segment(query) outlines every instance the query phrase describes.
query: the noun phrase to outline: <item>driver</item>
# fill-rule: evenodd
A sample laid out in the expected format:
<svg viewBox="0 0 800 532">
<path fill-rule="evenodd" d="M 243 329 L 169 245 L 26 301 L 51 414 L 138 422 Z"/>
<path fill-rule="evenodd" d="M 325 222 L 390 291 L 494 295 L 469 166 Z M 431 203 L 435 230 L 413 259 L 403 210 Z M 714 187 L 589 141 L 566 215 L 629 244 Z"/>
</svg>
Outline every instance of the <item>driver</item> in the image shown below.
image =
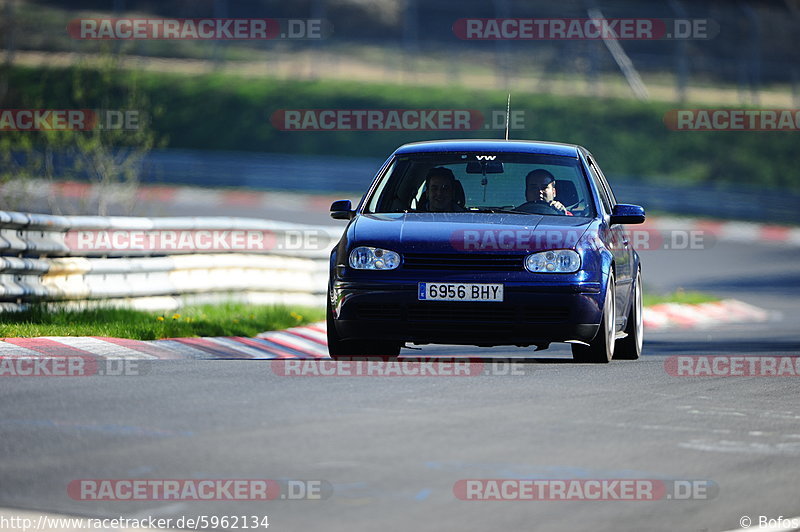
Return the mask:
<svg viewBox="0 0 800 532">
<path fill-rule="evenodd" d="M 457 189 L 458 185 L 454 174 L 450 169 L 443 167 L 434 167 L 426 174 L 426 205 L 423 207 L 430 212 L 444 212 L 465 211 L 466 209 L 457 202 Z"/>
<path fill-rule="evenodd" d="M 561 202 L 555 200 L 556 195 L 555 178 L 550 172 L 544 169 L 537 169 L 528 173 L 526 177 L 526 189 L 525 187 L 526 202 L 518 207 L 517 210 L 528 210 L 540 214 L 550 214 L 574 216 Z"/>
</svg>

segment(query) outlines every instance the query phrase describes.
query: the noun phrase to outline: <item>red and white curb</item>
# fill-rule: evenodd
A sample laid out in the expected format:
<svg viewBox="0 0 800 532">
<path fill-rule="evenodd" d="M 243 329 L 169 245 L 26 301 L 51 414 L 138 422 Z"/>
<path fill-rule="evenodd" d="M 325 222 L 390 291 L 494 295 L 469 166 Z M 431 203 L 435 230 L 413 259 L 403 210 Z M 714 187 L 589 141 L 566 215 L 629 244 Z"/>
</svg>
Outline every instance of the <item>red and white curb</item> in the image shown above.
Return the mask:
<svg viewBox="0 0 800 532">
<path fill-rule="evenodd" d="M 262 333 L 255 338 L 233 337 L 179 338 L 151 341 L 146 341 L 101 337 L 63 337 L 7 338 L 0 340 L 0 357 L 11 357 L 84 356 L 111 360 L 116 359 L 265 359 L 288 358 L 328 358 L 325 322 L 305 326 Z"/>
<path fill-rule="evenodd" d="M 757 322 L 763 322 L 770 319 L 770 313 L 764 309 L 733 299 L 719 301 L 696 304 L 665 303 L 643 308 L 643 321 L 645 330 L 660 330 L 678 328 L 706 328 L 723 324 Z"/>
<path fill-rule="evenodd" d="M 737 221 L 719 221 L 693 218 L 659 217 L 648 217 L 646 222 L 640 226 L 627 226 L 628 231 L 657 231 L 667 234 L 671 232 L 681 232 L 682 236 L 694 233 L 702 237 L 702 249 L 709 245 L 713 245 L 713 240 L 730 242 L 751 243 L 773 243 L 791 246 L 800 246 L 800 227 Z M 684 249 L 694 249 L 687 243 L 683 241 Z M 634 242 L 636 245 L 636 238 L 634 234 Z M 711 242 L 705 237 L 711 237 Z"/>
<path fill-rule="evenodd" d="M 105 189 L 89 183 L 65 181 L 51 182 L 40 180 L 33 180 L 25 185 L 25 192 L 34 197 L 49 197 L 69 199 L 94 199 L 102 194 L 113 201 L 126 202 L 133 200 L 143 203 L 153 204 L 222 207 L 249 207 L 262 209 L 268 211 L 273 209 L 303 211 L 327 211 L 333 201 L 349 197 L 356 202 L 359 196 L 349 195 L 328 195 L 288 192 L 214 189 L 183 186 L 156 185 L 140 186 L 133 190 L 129 188 L 110 186 Z M 10 183 L 0 186 L 0 193 L 15 193 L 14 187 L 21 184 Z"/>
<path fill-rule="evenodd" d="M 146 341 L 101 337 L 63 337 L 7 338 L 0 340 L 0 357 L 38 357 L 76 355 L 110 360 L 119 359 L 192 359 L 196 360 L 213 359 L 299 359 L 328 357 L 325 323 L 320 322 L 305 326 L 261 333 L 254 338 L 240 337 L 208 337 L 176 338 L 152 341 Z M 656 331 L 677 328 L 705 328 L 722 324 L 762 322 L 770 319 L 770 313 L 762 309 L 737 300 L 728 300 L 697 304 L 681 304 L 667 303 L 644 308 L 643 320 L 646 331 Z"/>
</svg>

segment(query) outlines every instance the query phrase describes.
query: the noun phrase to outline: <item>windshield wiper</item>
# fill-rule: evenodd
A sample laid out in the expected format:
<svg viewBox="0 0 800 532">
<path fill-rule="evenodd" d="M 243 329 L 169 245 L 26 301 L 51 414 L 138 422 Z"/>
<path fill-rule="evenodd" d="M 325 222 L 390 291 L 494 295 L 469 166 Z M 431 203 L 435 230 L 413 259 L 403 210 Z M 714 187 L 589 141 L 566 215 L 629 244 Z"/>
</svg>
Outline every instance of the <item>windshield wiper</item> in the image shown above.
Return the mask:
<svg viewBox="0 0 800 532">
<path fill-rule="evenodd" d="M 470 208 L 468 212 L 483 213 L 503 213 L 524 214 L 529 215 L 534 213 L 513 209 L 491 208 Z"/>
</svg>

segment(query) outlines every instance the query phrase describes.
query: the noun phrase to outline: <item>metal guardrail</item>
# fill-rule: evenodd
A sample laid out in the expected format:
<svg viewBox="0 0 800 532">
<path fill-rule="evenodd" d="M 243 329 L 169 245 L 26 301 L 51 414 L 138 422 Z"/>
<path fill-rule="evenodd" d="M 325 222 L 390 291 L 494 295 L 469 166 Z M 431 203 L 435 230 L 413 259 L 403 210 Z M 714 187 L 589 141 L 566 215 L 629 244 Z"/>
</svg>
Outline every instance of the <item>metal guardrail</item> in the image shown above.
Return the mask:
<svg viewBox="0 0 800 532">
<path fill-rule="evenodd" d="M 0 211 L 0 309 L 15 309 L 34 302 L 65 302 L 82 304 L 171 309 L 185 304 L 234 300 L 268 304 L 292 304 L 318 306 L 324 303 L 329 251 L 340 236 L 341 227 L 313 226 L 244 218 L 191 217 L 153 218 L 121 217 L 60 216 Z M 303 237 L 314 245 L 302 245 L 297 236 Z M 159 239 L 170 234 L 170 247 Z M 203 246 L 191 245 L 202 241 L 213 245 Z M 188 238 L 181 247 L 178 236 Z"/>
<path fill-rule="evenodd" d="M 648 212 L 661 212 L 679 215 L 708 217 L 742 221 L 796 225 L 800 225 L 800 210 L 796 207 L 800 201 L 800 195 L 787 191 L 770 190 L 766 188 L 756 189 L 744 185 L 738 190 L 728 190 L 707 186 L 694 186 L 684 187 L 643 183 L 632 184 L 625 180 L 612 181 L 613 190 L 618 201 L 643 205 Z"/>
<path fill-rule="evenodd" d="M 163 184 L 198 187 L 241 187 L 246 189 L 306 193 L 323 191 L 345 197 L 359 196 L 367 189 L 383 160 L 357 157 L 296 155 L 170 149 L 152 150 L 145 159 L 140 177 L 142 184 Z M 800 225 L 800 194 L 792 191 L 751 185 L 744 183 L 733 185 L 686 184 L 646 179 L 642 176 L 627 176 L 615 175 L 607 168 L 613 190 L 619 202 L 643 205 L 648 212 L 659 211 L 666 213 L 768 223 Z M 46 193 L 34 182 L 2 186 L 3 194 L 22 193 L 39 200 Z M 60 174 L 56 163 L 56 175 Z"/>
<path fill-rule="evenodd" d="M 167 182 L 172 184 L 214 187 L 222 186 L 304 192 L 327 191 L 333 193 L 352 193 L 366 190 L 383 160 L 370 158 L 274 154 L 268 153 L 238 153 L 211 151 L 167 149 L 149 152 L 143 170 L 142 181 L 149 183 Z M 794 192 L 742 184 L 725 188 L 708 185 L 687 185 L 670 182 L 657 182 L 644 179 L 640 176 L 615 176 L 611 173 L 611 184 L 618 200 L 641 205 L 649 211 L 656 210 L 676 214 L 724 218 L 735 220 L 791 224 L 800 225 L 800 210 L 795 207 L 800 201 L 800 195 Z"/>
</svg>

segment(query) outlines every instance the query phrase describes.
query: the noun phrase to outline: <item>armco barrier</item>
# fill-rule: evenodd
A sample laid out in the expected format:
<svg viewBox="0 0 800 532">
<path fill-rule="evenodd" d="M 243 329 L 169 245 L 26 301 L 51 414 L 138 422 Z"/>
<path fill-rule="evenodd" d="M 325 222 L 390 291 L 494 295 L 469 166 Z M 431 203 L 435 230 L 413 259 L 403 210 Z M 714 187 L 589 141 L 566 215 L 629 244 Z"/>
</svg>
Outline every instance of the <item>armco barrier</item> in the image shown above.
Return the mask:
<svg viewBox="0 0 800 532">
<path fill-rule="evenodd" d="M 84 305 L 110 305 L 140 308 L 176 308 L 184 304 L 234 300 L 265 304 L 276 303 L 318 306 L 324 304 L 329 252 L 340 236 L 341 228 L 303 225 L 255 219 L 218 217 L 175 217 L 161 218 L 60 216 L 0 211 L 0 309 L 9 310 L 34 302 L 66 302 Z M 258 245 L 233 247 L 229 249 L 188 247 L 177 249 L 161 246 L 78 246 L 80 235 L 117 234 L 161 234 L 170 233 L 196 235 L 201 233 L 223 235 L 235 232 L 267 236 Z"/>
</svg>

